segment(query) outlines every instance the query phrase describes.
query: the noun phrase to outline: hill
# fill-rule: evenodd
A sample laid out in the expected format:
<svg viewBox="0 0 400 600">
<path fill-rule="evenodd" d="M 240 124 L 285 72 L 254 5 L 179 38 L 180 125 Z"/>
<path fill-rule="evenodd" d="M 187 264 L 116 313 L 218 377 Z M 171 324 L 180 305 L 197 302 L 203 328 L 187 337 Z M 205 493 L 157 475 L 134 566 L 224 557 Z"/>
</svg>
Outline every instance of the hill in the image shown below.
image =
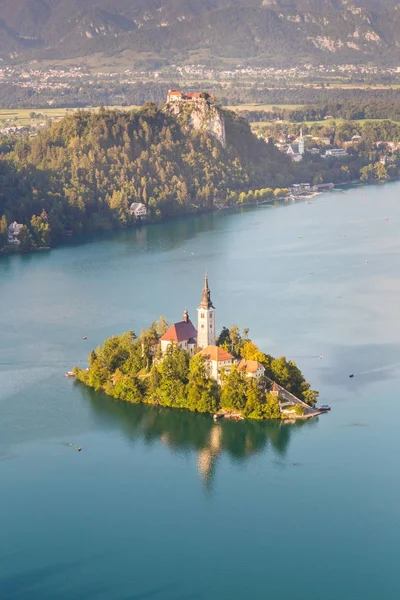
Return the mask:
<svg viewBox="0 0 400 600">
<path fill-rule="evenodd" d="M 400 56 L 400 10 L 396 0 L 117 0 L 81 0 L 0 0 L 0 58 L 4 63 L 32 58 L 64 59 L 81 57 L 97 53 L 118 57 L 126 51 L 132 52 L 136 60 L 151 65 L 202 61 L 220 66 L 248 62 L 261 65 L 332 62 L 337 63 L 398 63 Z"/>
<path fill-rule="evenodd" d="M 37 245 L 50 245 L 69 232 L 76 233 L 125 226 L 133 223 L 129 208 L 131 202 L 145 203 L 150 220 L 160 220 L 182 214 L 214 209 L 216 201 L 234 201 L 240 191 L 270 187 L 276 188 L 293 180 L 293 166 L 289 158 L 281 154 L 272 143 L 268 144 L 254 136 L 248 124 L 234 113 L 227 111 L 204 99 L 198 102 L 204 106 L 196 109 L 197 103 L 178 111 L 167 105 L 161 109 L 150 103 L 137 111 L 101 110 L 97 112 L 78 112 L 67 116 L 32 139 L 24 138 L 17 143 L 14 150 L 0 156 L 0 219 L 3 214 L 9 223 L 15 219 L 29 228 Z"/>
</svg>

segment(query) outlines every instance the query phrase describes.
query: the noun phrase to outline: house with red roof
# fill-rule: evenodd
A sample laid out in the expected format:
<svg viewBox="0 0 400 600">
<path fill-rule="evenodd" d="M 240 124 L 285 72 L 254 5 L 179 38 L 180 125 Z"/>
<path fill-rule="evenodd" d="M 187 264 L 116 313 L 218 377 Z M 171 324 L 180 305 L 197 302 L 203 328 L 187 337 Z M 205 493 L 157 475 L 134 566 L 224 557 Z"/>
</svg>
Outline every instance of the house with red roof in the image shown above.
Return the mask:
<svg viewBox="0 0 400 600">
<path fill-rule="evenodd" d="M 247 377 L 253 378 L 258 380 L 265 374 L 265 369 L 263 365 L 257 361 L 253 360 L 241 359 L 238 363 L 237 367 L 239 372 L 245 373 Z"/>
<path fill-rule="evenodd" d="M 205 357 L 208 371 L 208 376 L 213 379 L 219 384 L 221 384 L 221 372 L 229 373 L 234 363 L 234 356 L 222 348 L 215 345 L 209 345 L 200 352 L 199 354 Z"/>
</svg>

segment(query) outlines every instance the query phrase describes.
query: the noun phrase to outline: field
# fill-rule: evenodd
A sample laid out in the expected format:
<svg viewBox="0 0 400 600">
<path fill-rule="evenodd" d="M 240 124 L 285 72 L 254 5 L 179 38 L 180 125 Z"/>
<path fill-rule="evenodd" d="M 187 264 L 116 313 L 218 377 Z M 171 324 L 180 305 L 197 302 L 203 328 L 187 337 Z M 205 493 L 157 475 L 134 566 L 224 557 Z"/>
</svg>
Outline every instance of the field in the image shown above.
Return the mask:
<svg viewBox="0 0 400 600">
<path fill-rule="evenodd" d="M 232 105 L 227 107 L 229 110 L 238 111 L 238 112 L 243 111 L 272 111 L 273 108 L 279 108 L 283 110 L 285 109 L 290 110 L 294 110 L 304 105 L 290 104 L 267 104 L 247 103 L 249 104 Z"/>
<path fill-rule="evenodd" d="M 73 112 L 80 109 L 68 108 L 47 108 L 25 109 L 0 109 L 0 124 L 8 126 L 26 126 L 35 123 L 37 124 L 43 122 L 47 119 L 58 120 L 65 116 L 66 112 Z M 124 107 L 118 106 L 111 107 L 109 108 L 128 110 L 138 108 L 134 106 L 128 106 Z M 33 120 L 31 120 L 31 113 L 36 113 L 37 117 Z M 98 108 L 92 108 L 82 109 L 85 110 L 97 110 Z"/>
</svg>

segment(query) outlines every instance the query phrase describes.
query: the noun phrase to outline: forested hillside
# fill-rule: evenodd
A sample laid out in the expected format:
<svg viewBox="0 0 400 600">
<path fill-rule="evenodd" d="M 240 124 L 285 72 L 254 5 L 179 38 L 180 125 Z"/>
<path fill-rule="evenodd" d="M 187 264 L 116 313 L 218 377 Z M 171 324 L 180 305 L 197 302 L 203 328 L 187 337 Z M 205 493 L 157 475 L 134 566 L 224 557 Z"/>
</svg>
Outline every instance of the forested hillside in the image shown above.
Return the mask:
<svg viewBox="0 0 400 600">
<path fill-rule="evenodd" d="M 129 208 L 131 202 L 142 202 L 146 205 L 150 219 L 156 220 L 213 208 L 215 201 L 236 198 L 239 191 L 269 187 L 278 188 L 293 181 L 293 166 L 289 158 L 282 156 L 272 143 L 267 144 L 253 135 L 248 124 L 233 112 L 224 111 L 226 131 L 226 147 L 207 133 L 191 129 L 185 119 L 170 114 L 152 104 L 148 104 L 138 111 L 101 110 L 97 112 L 79 112 L 67 116 L 60 122 L 39 133 L 35 138 L 24 138 L 19 140 L 12 151 L 0 156 L 0 218 L 3 214 L 9 224 L 13 219 L 26 225 L 37 245 L 50 245 L 70 231 L 75 233 L 129 225 L 132 221 Z M 28 236 L 28 231 L 21 236 L 24 241 Z"/>
</svg>

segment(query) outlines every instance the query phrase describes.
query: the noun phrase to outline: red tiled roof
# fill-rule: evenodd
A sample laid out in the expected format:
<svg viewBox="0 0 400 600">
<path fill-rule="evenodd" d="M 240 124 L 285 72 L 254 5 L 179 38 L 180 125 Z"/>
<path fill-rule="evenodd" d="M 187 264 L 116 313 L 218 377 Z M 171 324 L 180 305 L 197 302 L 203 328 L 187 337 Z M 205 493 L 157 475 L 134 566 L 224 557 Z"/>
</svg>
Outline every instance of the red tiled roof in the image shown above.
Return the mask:
<svg viewBox="0 0 400 600">
<path fill-rule="evenodd" d="M 228 352 L 217 346 L 213 345 L 209 345 L 209 346 L 202 350 L 199 354 L 206 356 L 210 360 L 219 362 L 227 360 L 232 360 L 234 357 Z"/>
<path fill-rule="evenodd" d="M 249 373 L 255 373 L 259 367 L 262 367 L 261 363 L 257 362 L 258 361 L 242 359 L 239 363 L 238 365 L 238 369 L 239 371 L 244 370 L 248 372 Z"/>
<path fill-rule="evenodd" d="M 178 342 L 187 341 L 191 338 L 197 338 L 197 331 L 190 320 L 188 321 L 183 321 L 173 324 L 168 330 L 160 339 L 164 341 Z"/>
</svg>

